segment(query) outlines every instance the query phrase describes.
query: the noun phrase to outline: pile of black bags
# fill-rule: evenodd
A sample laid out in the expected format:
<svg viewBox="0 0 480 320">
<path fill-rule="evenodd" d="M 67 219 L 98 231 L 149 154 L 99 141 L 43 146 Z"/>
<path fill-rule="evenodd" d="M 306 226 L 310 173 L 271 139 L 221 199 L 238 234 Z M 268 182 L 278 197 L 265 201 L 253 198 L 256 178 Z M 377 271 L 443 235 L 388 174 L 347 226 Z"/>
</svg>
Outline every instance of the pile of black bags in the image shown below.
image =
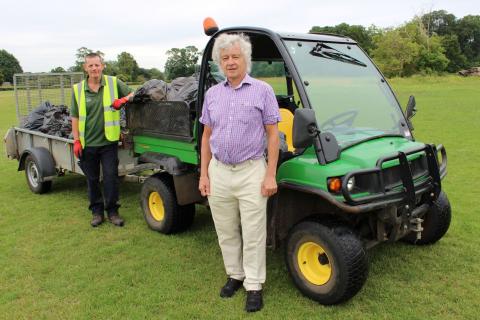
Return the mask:
<svg viewBox="0 0 480 320">
<path fill-rule="evenodd" d="M 198 81 L 194 76 L 188 77 L 181 77 L 174 79 L 170 84 L 162 80 L 152 79 L 144 83 L 141 87 L 137 89 L 133 97 L 133 102 L 160 101 L 184 101 L 189 104 L 197 99 Z"/>
<path fill-rule="evenodd" d="M 63 105 L 56 106 L 47 101 L 45 101 L 31 112 L 29 114 L 25 119 L 21 127 L 31 130 L 39 131 L 46 134 L 67 138 L 71 138 L 71 124 L 69 110 L 67 106 Z"/>
</svg>

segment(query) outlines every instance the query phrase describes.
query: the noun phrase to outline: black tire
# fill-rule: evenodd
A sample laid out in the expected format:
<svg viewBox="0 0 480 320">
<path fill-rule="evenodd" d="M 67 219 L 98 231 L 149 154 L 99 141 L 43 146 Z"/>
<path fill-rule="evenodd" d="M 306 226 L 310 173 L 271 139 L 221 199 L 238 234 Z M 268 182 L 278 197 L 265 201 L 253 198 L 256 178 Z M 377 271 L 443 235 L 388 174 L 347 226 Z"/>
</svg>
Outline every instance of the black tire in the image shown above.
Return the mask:
<svg viewBox="0 0 480 320">
<path fill-rule="evenodd" d="M 41 169 L 39 165 L 35 159 L 32 155 L 28 155 L 25 159 L 25 172 L 27 183 L 30 189 L 33 193 L 40 194 L 46 193 L 51 190 L 52 184 L 52 180 L 46 181 L 40 181 L 42 177 L 41 176 Z"/>
<path fill-rule="evenodd" d="M 348 227 L 341 225 L 328 226 L 312 221 L 308 221 L 300 223 L 292 229 L 288 236 L 285 254 L 286 263 L 290 274 L 297 288 L 306 296 L 325 305 L 338 304 L 351 298 L 361 289 L 368 276 L 368 262 L 365 249 L 361 241 Z"/>
<path fill-rule="evenodd" d="M 183 231 L 190 227 L 193 222 L 195 213 L 195 205 L 193 204 L 182 206 L 178 206 L 174 189 L 172 184 L 167 177 L 152 176 L 145 181 L 142 187 L 141 194 L 141 204 L 145 220 L 147 224 L 151 229 L 165 234 L 169 234 Z"/>
<path fill-rule="evenodd" d="M 417 245 L 426 245 L 435 243 L 445 235 L 449 228 L 451 220 L 451 207 L 446 194 L 442 190 L 437 200 L 433 202 L 429 210 L 424 214 L 422 225 L 423 230 L 421 233 L 421 239 L 416 239 L 416 233 L 408 233 L 402 240 L 405 242 Z"/>
</svg>

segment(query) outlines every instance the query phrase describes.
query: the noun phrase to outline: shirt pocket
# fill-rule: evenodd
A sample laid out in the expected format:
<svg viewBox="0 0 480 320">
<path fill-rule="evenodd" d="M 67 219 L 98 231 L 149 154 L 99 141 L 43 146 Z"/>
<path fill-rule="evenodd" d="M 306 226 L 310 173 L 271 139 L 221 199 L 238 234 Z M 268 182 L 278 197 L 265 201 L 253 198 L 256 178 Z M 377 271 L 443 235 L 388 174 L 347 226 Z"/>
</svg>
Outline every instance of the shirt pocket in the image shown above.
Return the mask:
<svg viewBox="0 0 480 320">
<path fill-rule="evenodd" d="M 260 104 L 252 102 L 245 102 L 240 104 L 239 113 L 238 111 L 239 118 L 239 122 L 240 122 L 245 125 L 255 124 L 262 123 L 262 109 L 260 105 Z"/>
</svg>

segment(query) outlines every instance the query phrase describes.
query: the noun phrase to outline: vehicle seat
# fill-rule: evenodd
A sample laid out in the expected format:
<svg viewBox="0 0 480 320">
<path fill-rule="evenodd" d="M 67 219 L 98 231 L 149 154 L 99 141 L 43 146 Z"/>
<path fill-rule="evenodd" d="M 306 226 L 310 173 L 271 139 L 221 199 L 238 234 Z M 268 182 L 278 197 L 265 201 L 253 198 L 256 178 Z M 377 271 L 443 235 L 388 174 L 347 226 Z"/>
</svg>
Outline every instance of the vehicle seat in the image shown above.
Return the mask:
<svg viewBox="0 0 480 320">
<path fill-rule="evenodd" d="M 292 131 L 293 133 L 293 120 L 294 116 L 292 112 L 290 110 L 283 108 L 279 108 L 280 114 L 282 120 L 278 123 L 278 129 L 285 134 L 286 138 L 286 142 L 288 146 L 288 151 L 292 152 L 294 151 L 293 142 Z"/>
</svg>

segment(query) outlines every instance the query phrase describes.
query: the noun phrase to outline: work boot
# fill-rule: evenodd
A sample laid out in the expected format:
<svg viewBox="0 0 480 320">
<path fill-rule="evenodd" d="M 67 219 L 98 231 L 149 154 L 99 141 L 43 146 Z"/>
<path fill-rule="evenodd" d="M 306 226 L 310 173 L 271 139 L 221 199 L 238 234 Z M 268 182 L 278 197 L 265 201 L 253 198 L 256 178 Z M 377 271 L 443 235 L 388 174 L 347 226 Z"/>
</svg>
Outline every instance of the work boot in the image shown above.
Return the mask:
<svg viewBox="0 0 480 320">
<path fill-rule="evenodd" d="M 254 291 L 253 290 L 251 291 L 247 291 L 247 295 L 245 309 L 248 312 L 255 312 L 261 310 L 263 306 L 262 290 L 258 290 Z"/>
<path fill-rule="evenodd" d="M 237 290 L 242 286 L 243 282 L 243 281 L 231 278 L 228 278 L 227 281 L 223 287 L 221 288 L 220 295 L 223 298 L 227 298 L 232 297 Z"/>
<path fill-rule="evenodd" d="M 93 214 L 92 220 L 91 221 L 91 225 L 92 227 L 96 227 L 100 225 L 104 222 L 104 218 L 103 214 Z"/>
<path fill-rule="evenodd" d="M 124 220 L 120 217 L 118 213 L 114 213 L 116 214 L 110 214 L 108 217 L 109 221 L 116 226 L 122 227 L 124 224 Z"/>
</svg>

